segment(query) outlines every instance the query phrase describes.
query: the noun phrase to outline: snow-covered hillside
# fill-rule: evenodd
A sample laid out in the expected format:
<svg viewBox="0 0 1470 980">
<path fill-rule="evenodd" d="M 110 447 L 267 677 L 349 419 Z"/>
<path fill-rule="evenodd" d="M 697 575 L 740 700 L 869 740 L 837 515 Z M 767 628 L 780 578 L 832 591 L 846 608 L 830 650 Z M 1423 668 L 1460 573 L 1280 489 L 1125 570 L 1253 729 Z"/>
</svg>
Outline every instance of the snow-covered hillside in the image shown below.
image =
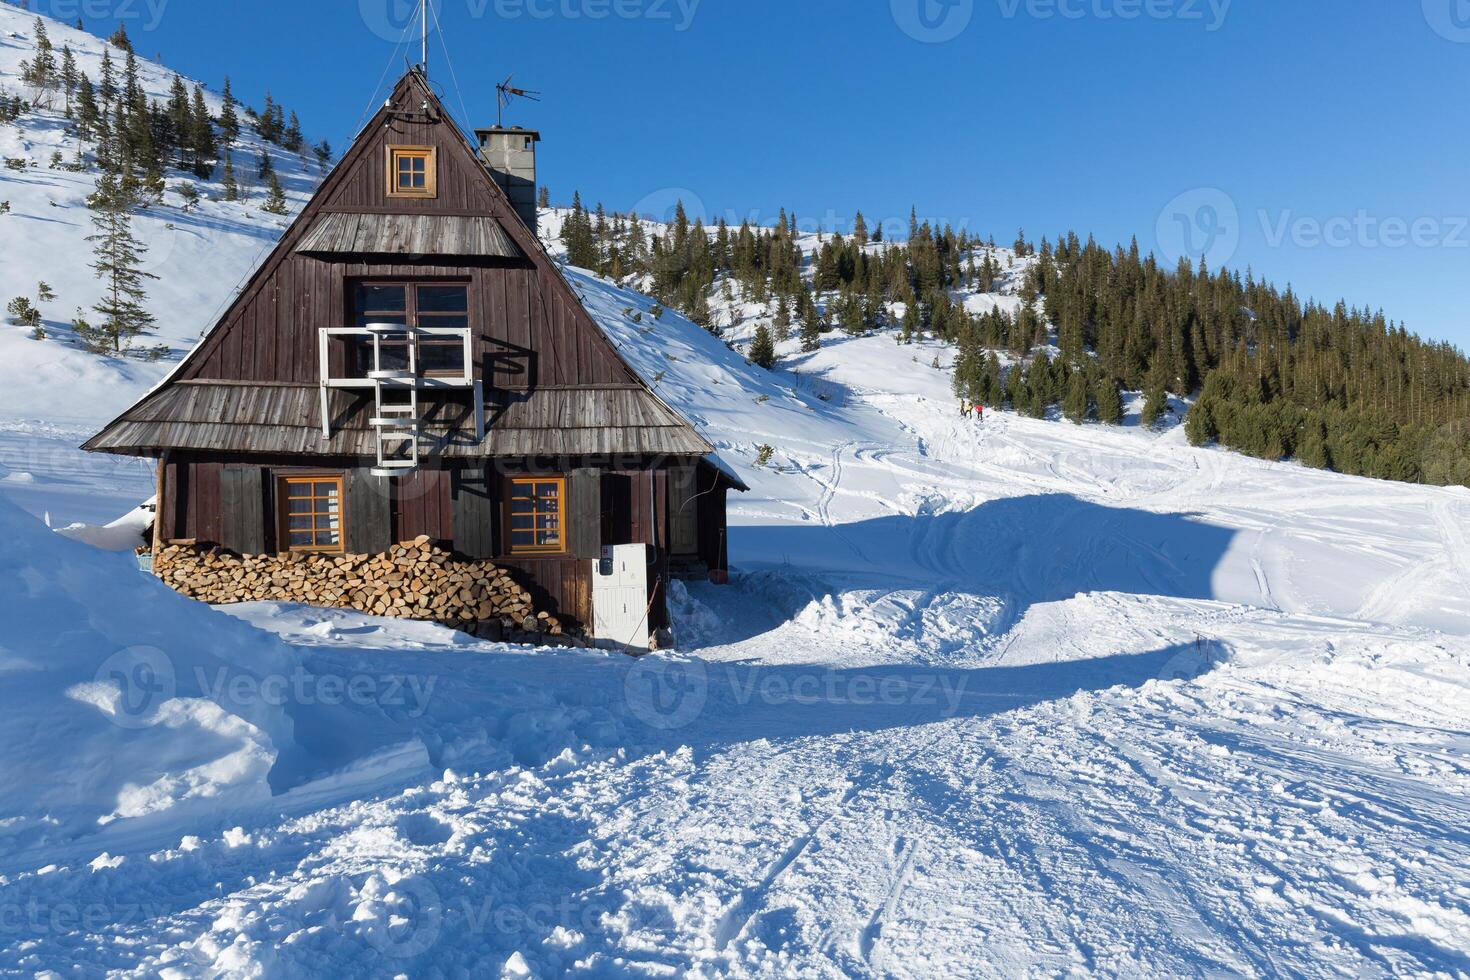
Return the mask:
<svg viewBox="0 0 1470 980">
<path fill-rule="evenodd" d="M 787 345 L 778 371 L 754 368 L 734 349 L 768 310 L 714 306 L 729 326 L 719 339 L 638 293 L 572 269 L 569 279 L 632 365 L 708 436 L 753 491 L 731 497 L 733 583 L 673 587 L 679 651 L 635 661 L 597 652 L 544 652 L 478 642 L 436 627 L 270 603 L 214 610 L 180 598 L 118 556 L 50 532 L 36 519 L 102 521 L 127 512 L 152 491 L 147 463 L 85 456 L 72 448 L 170 366 L 106 360 L 0 327 L 0 779 L 0 973 L 150 976 L 563 976 L 1467 975 L 1470 952 L 1470 491 L 1383 483 L 1188 447 L 1179 428 L 1081 426 L 1000 414 L 964 421 L 949 391 L 949 348 L 832 334 L 810 355 Z M 43 277 L 61 294 L 48 328 L 96 296 L 86 266 L 85 180 L 44 167 L 57 127 L 29 119 L 21 130 L 41 168 L 0 174 L 6 296 Z M 191 216 L 166 207 L 138 222 L 172 241 L 151 290 L 164 340 L 187 348 L 280 230 L 253 204 L 205 203 Z M 30 19 L 0 5 L 0 71 L 13 72 Z M 99 42 L 56 25 L 52 38 L 91 53 Z M 973 309 L 1019 302 L 1008 292 L 964 298 Z M 316 176 L 290 170 L 296 204 Z"/>
<path fill-rule="evenodd" d="M 95 189 L 96 173 L 51 168 L 55 152 L 69 165 L 79 149 L 58 104 L 54 110 L 30 110 L 13 124 L 0 124 L 0 158 L 27 161 L 26 170 L 0 169 L 0 201 L 9 201 L 10 213 L 0 214 L 0 311 L 14 297 L 37 299 L 37 284 L 46 282 L 57 298 L 39 303 L 47 339 L 32 339 L 30 329 L 0 322 L 0 354 L 4 383 L 0 385 L 0 429 L 9 434 L 0 457 L 0 480 L 65 480 L 70 449 L 91 434 L 97 421 L 112 417 L 157 383 L 200 338 L 291 220 L 261 210 L 266 196 L 255 175 L 260 154 L 269 151 L 294 214 L 309 197 L 322 177 L 316 162 L 263 142 L 247 124 L 230 148 L 245 195 L 239 202 L 225 202 L 219 169 L 213 181 L 199 181 L 192 173 L 168 172 L 166 200 L 133 218 L 134 233 L 149 248 L 142 267 L 160 279 L 147 282 L 147 308 L 157 319 L 157 331 L 147 344 L 166 344 L 172 353 L 159 362 L 88 354 L 76 341 L 69 327 L 79 308 L 95 322 L 91 308 L 102 292 L 91 268 L 92 247 L 85 239 L 94 232 L 85 200 Z M 19 77 L 21 62 L 34 57 L 33 30 L 37 15 L 0 3 L 0 92 L 28 94 Z M 47 17 L 47 32 L 58 53 L 67 44 L 75 55 L 78 69 L 97 81 L 106 41 Z M 175 73 L 140 56 L 140 80 L 150 99 L 166 100 Z M 72 518 L 98 521 L 107 515 L 79 493 L 59 502 Z M 185 181 L 197 185 L 203 199 L 188 213 L 176 188 Z M 205 99 L 213 114 L 222 109 L 221 97 L 211 90 Z M 113 61 L 120 72 L 126 54 L 112 48 Z"/>
</svg>

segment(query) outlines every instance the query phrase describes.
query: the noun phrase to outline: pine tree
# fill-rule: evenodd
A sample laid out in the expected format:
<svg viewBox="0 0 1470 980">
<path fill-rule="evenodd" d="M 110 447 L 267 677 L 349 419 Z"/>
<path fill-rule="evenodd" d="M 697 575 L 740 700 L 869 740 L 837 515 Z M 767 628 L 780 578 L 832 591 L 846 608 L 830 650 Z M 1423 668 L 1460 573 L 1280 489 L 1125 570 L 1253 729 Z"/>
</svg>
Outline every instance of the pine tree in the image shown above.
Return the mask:
<svg viewBox="0 0 1470 980">
<path fill-rule="evenodd" d="M 224 167 L 222 181 L 226 201 L 232 202 L 240 200 L 240 187 L 236 175 L 231 152 L 226 151 L 224 155 Z"/>
<path fill-rule="evenodd" d="M 87 240 L 95 243 L 93 269 L 96 275 L 104 284 L 104 295 L 94 308 L 104 319 L 98 327 L 89 327 L 81 336 L 92 350 L 122 354 L 131 347 L 133 338 L 146 333 L 153 325 L 154 319 L 143 306 L 145 299 L 144 280 L 158 278 L 140 267 L 147 248 L 132 235 L 131 212 L 134 203 L 115 177 L 105 173 L 99 177 L 95 192 L 87 199 L 95 231 Z"/>
<path fill-rule="evenodd" d="M 300 153 L 304 146 L 304 138 L 297 113 L 293 110 L 290 115 L 290 121 L 282 137 L 282 144 L 289 152 Z"/>
<path fill-rule="evenodd" d="M 269 190 L 266 201 L 262 206 L 262 210 L 277 215 L 285 215 L 289 213 L 289 206 L 285 196 L 283 188 L 278 177 L 274 172 L 269 175 Z"/>
<path fill-rule="evenodd" d="M 167 126 L 162 132 L 164 139 L 160 140 L 162 150 L 179 149 L 178 165 L 182 167 L 190 165 L 192 150 L 193 120 L 192 109 L 188 90 L 181 76 L 175 75 L 172 80 L 170 94 L 165 115 Z"/>
<path fill-rule="evenodd" d="M 334 153 L 330 143 L 325 139 L 323 139 L 312 149 L 315 156 L 320 170 L 325 173 L 332 162 Z"/>
<path fill-rule="evenodd" d="M 112 46 L 124 51 L 131 53 L 133 52 L 133 46 L 127 32 L 125 23 L 120 22 L 118 27 L 108 41 Z"/>
<path fill-rule="evenodd" d="M 96 137 L 101 117 L 94 87 L 90 78 L 84 74 L 80 78 L 77 91 L 75 113 L 81 141 L 91 141 Z"/>
<path fill-rule="evenodd" d="M 221 133 L 226 142 L 232 142 L 238 137 L 240 130 L 238 115 L 235 108 L 236 103 L 232 94 L 230 78 L 226 76 L 224 82 L 222 97 L 223 105 L 218 121 Z"/>
<path fill-rule="evenodd" d="M 1120 389 L 1116 381 L 1108 376 L 1098 378 L 1095 388 L 1094 397 L 1096 401 L 1099 422 L 1109 425 L 1117 425 L 1122 421 L 1124 413 Z"/>
<path fill-rule="evenodd" d="M 765 324 L 760 324 L 756 330 L 750 350 L 749 358 L 752 363 L 768 370 L 776 364 L 776 352 L 770 331 Z"/>
<path fill-rule="evenodd" d="M 57 61 L 43 18 L 37 17 L 34 27 L 35 56 L 21 65 L 21 79 L 32 91 L 31 103 L 42 108 L 50 108 L 52 104 L 52 93 L 60 86 Z"/>
<path fill-rule="evenodd" d="M 75 100 L 79 83 L 79 74 L 74 54 L 68 45 L 63 45 L 60 79 L 65 95 L 65 114 L 68 119 L 75 118 Z"/>
<path fill-rule="evenodd" d="M 110 52 L 105 48 L 101 65 L 99 87 L 98 92 L 103 110 L 110 110 L 112 104 L 118 95 L 115 68 Z"/>
<path fill-rule="evenodd" d="M 195 175 L 202 179 L 207 179 L 212 176 L 218 149 L 212 117 L 208 109 L 202 86 L 196 85 L 193 91 L 189 115 L 189 135 L 187 141 L 190 152 L 191 169 Z"/>
<path fill-rule="evenodd" d="M 774 340 L 778 343 L 784 343 L 789 339 L 791 322 L 789 306 L 784 294 L 778 297 L 777 308 L 774 320 Z"/>
<path fill-rule="evenodd" d="M 1081 370 L 1074 370 L 1071 375 L 1063 402 L 1063 413 L 1067 419 L 1077 424 L 1082 424 L 1090 414 L 1091 406 L 1090 392 L 1085 373 Z"/>
<path fill-rule="evenodd" d="M 538 208 L 543 209 L 550 209 L 550 202 L 549 188 L 544 185 L 539 188 L 538 195 Z"/>
<path fill-rule="evenodd" d="M 1145 404 L 1142 411 L 1140 422 L 1143 427 L 1148 428 L 1155 426 L 1167 406 L 1167 394 L 1162 369 L 1156 369 L 1150 373 L 1150 377 L 1145 390 Z"/>
<path fill-rule="evenodd" d="M 802 323 L 800 335 L 802 352 L 809 353 L 820 350 L 822 326 L 820 317 L 814 302 L 808 297 L 804 297 L 805 303 L 801 319 Z"/>
</svg>

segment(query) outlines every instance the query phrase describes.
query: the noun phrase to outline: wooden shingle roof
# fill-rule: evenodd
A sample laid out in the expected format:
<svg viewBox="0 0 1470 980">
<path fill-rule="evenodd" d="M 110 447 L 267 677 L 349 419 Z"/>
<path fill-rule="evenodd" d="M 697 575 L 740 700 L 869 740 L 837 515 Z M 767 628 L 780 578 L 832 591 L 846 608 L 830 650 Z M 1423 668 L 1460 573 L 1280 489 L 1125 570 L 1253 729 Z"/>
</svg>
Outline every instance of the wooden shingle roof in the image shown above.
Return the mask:
<svg viewBox="0 0 1470 980">
<path fill-rule="evenodd" d="M 464 215 L 321 213 L 295 248 L 296 252 L 312 254 L 355 254 L 445 256 L 484 256 L 518 259 L 525 255 L 494 217 Z"/>
<path fill-rule="evenodd" d="M 294 384 L 241 384 L 192 381 L 166 386 L 135 406 L 82 448 L 90 451 L 140 455 L 154 447 L 278 455 L 373 456 L 376 451 L 373 431 L 369 427 L 371 396 L 335 389 L 329 394 L 334 435 L 322 438 L 318 386 Z M 425 449 L 452 458 L 653 455 L 704 456 L 714 448 L 658 398 L 639 386 L 609 388 L 539 388 L 529 392 L 497 391 L 487 396 L 487 430 L 484 442 L 476 444 L 471 408 L 467 400 L 435 399 L 424 422 Z"/>
</svg>

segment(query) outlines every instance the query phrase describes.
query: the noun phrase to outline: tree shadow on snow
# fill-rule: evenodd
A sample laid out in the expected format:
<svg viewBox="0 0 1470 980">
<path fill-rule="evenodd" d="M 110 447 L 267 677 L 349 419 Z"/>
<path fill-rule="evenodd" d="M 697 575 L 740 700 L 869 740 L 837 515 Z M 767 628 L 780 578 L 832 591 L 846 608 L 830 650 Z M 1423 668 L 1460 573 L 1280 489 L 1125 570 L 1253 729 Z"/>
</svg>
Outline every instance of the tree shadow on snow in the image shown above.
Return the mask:
<svg viewBox="0 0 1470 980">
<path fill-rule="evenodd" d="M 738 642 L 766 633 L 826 596 L 869 590 L 996 597 L 1005 603 L 1005 620 L 989 626 L 998 633 L 1021 619 L 1033 604 L 1066 600 L 1091 591 L 1193 599 L 1214 598 L 1213 575 L 1238 533 L 1187 514 L 1168 514 L 1096 504 L 1068 494 L 1041 494 L 994 500 L 967 511 L 929 513 L 925 504 L 915 516 L 888 516 L 851 524 L 732 528 L 731 552 L 740 573 L 733 587 L 696 586 L 690 591 L 722 620 L 690 650 Z"/>
</svg>

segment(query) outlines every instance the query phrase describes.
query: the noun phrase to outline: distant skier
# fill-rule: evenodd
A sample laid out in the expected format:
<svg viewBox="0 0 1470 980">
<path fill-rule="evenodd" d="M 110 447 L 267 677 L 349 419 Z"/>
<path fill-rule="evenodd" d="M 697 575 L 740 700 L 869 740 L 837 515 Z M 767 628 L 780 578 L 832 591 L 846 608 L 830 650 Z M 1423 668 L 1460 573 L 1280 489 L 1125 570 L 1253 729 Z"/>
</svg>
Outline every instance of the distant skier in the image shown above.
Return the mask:
<svg viewBox="0 0 1470 980">
<path fill-rule="evenodd" d="M 983 425 L 984 421 L 984 406 L 981 404 L 977 404 L 974 408 L 975 416 L 977 420 L 977 424 Z"/>
</svg>

